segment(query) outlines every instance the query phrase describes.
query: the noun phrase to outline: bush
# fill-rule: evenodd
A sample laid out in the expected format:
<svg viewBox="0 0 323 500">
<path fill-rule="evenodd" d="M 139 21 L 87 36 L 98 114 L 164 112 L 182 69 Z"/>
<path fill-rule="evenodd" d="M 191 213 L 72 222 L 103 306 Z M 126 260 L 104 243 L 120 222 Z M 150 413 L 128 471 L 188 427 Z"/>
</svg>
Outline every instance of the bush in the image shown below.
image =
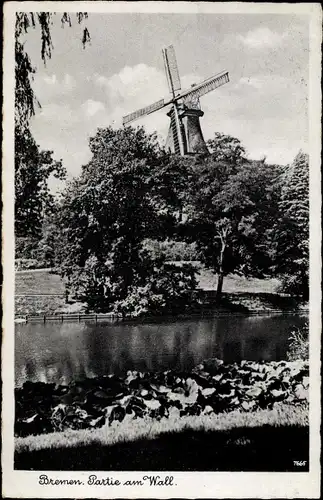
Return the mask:
<svg viewBox="0 0 323 500">
<path fill-rule="evenodd" d="M 35 259 L 35 252 L 37 249 L 39 243 L 39 239 L 38 238 L 30 237 L 17 237 L 15 240 L 15 258 L 18 259 L 22 260 L 31 259 Z"/>
<path fill-rule="evenodd" d="M 308 273 L 295 272 L 295 274 L 291 275 L 287 275 L 287 274 L 279 276 L 281 281 L 281 286 L 279 291 L 300 299 L 304 301 L 307 301 L 309 297 L 309 278 Z"/>
<path fill-rule="evenodd" d="M 147 315 L 178 314 L 185 312 L 190 307 L 192 300 L 192 291 L 196 288 L 197 284 L 194 267 L 189 265 L 178 266 L 174 264 L 163 263 L 160 268 L 155 268 L 153 273 L 148 278 L 143 286 L 132 286 L 125 298 L 114 303 L 114 311 L 120 313 L 124 316 L 129 315 L 136 317 Z"/>
<path fill-rule="evenodd" d="M 83 268 L 75 268 L 70 274 L 67 286 L 70 294 L 79 300 L 87 304 L 88 309 L 102 312 L 113 311 L 125 317 L 129 315 L 136 317 L 146 315 L 177 314 L 186 311 L 192 300 L 192 292 L 197 286 L 194 267 L 189 264 L 182 265 L 166 262 L 163 257 L 155 258 L 145 249 L 139 252 L 139 257 L 136 263 L 136 268 L 126 266 L 126 262 L 119 266 L 109 260 L 103 263 L 93 256 L 88 258 Z M 126 283 L 125 279 L 131 276 L 131 280 Z"/>
<path fill-rule="evenodd" d="M 15 248 L 16 268 L 21 269 L 36 269 L 41 268 L 54 267 L 56 258 L 55 255 L 57 243 L 56 239 L 56 228 L 52 225 L 47 225 L 47 227 L 43 228 L 43 233 L 41 238 L 25 237 L 17 237 L 15 243 Z"/>
<path fill-rule="evenodd" d="M 302 359 L 303 360 L 308 360 L 309 356 L 309 331 L 307 323 L 303 328 L 297 328 L 291 332 L 289 339 L 289 347 L 287 355 L 288 360 L 291 361 Z"/>
<path fill-rule="evenodd" d="M 112 300 L 111 293 L 112 285 L 109 276 L 109 265 L 101 263 L 95 256 L 91 256 L 87 260 L 82 268 L 76 266 L 69 269 L 69 273 L 67 275 L 67 283 L 66 288 L 69 296 L 87 304 L 87 310 L 94 310 L 97 312 L 106 312 L 110 310 Z"/>
</svg>

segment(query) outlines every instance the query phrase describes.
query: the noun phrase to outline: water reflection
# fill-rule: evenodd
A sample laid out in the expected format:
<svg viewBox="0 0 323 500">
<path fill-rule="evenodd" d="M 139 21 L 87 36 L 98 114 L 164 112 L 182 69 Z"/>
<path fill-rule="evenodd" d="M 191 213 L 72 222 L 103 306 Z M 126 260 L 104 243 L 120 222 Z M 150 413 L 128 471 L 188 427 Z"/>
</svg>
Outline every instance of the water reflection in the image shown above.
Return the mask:
<svg viewBox="0 0 323 500">
<path fill-rule="evenodd" d="M 154 371 L 169 369 L 188 370 L 206 358 L 217 357 L 229 362 L 245 359 L 256 360 L 277 360 L 285 358 L 288 342 L 288 338 L 292 327 L 304 325 L 306 317 L 292 316 L 236 317 L 194 319 L 160 323 L 128 324 L 57 323 L 16 325 L 15 356 L 15 366 L 16 384 L 20 385 L 27 380 L 67 384 L 70 380 L 98 376 L 111 373 L 124 374 L 127 370 Z"/>
</svg>

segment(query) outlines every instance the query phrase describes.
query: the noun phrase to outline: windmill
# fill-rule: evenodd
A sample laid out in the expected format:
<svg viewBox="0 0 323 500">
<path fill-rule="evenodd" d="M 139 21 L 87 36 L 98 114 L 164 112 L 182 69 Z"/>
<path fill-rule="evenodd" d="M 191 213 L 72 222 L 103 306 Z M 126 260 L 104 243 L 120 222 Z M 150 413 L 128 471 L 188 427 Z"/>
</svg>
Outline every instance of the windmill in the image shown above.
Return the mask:
<svg viewBox="0 0 323 500">
<path fill-rule="evenodd" d="M 162 99 L 123 117 L 123 125 L 128 124 L 137 119 L 152 113 L 167 106 L 171 105 L 171 108 L 167 114 L 170 118 L 170 123 L 169 130 L 166 142 L 166 148 L 172 152 L 183 156 L 189 154 L 193 154 L 199 152 L 208 152 L 203 136 L 200 124 L 200 119 L 204 114 L 200 106 L 200 97 L 223 85 L 229 81 L 229 77 L 228 72 L 223 71 L 197 84 L 192 85 L 188 90 L 182 91 L 178 68 L 174 48 L 172 45 L 162 50 L 166 75 L 170 92 L 172 96 L 169 100 Z"/>
</svg>

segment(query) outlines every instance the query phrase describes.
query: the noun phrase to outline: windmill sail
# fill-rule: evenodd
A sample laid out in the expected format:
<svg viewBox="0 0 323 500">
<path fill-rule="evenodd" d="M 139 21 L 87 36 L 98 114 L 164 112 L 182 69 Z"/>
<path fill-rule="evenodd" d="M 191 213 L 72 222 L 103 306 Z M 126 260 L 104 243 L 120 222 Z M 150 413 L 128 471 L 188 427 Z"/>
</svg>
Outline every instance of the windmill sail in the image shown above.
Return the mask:
<svg viewBox="0 0 323 500">
<path fill-rule="evenodd" d="M 134 112 L 123 117 L 123 125 L 124 125 L 133 121 L 141 117 L 149 114 L 164 107 L 165 103 L 164 99 L 162 99 L 150 105 L 140 109 Z"/>
<path fill-rule="evenodd" d="M 181 85 L 175 53 L 174 47 L 172 45 L 162 50 L 164 60 L 165 70 L 167 78 L 169 89 L 175 99 L 175 91 L 181 90 Z M 174 152 L 178 154 L 184 155 L 184 147 L 181 128 L 181 124 L 179 119 L 177 106 L 177 102 L 172 100 L 173 106 L 169 116 L 171 119 L 169 137 L 171 137 L 173 146 Z"/>
<path fill-rule="evenodd" d="M 229 81 L 229 77 L 228 72 L 223 72 L 210 78 L 195 86 L 189 90 L 183 93 L 176 97 L 176 99 L 182 98 L 185 103 L 191 101 L 192 98 L 197 99 L 202 96 L 223 85 Z"/>
<path fill-rule="evenodd" d="M 176 58 L 174 47 L 171 45 L 163 50 L 164 62 L 165 66 L 165 70 L 168 82 L 170 92 L 174 94 L 174 92 L 181 89 L 181 85 L 178 68 Z"/>
<path fill-rule="evenodd" d="M 183 157 L 184 153 L 184 146 L 182 134 L 181 125 L 178 114 L 178 111 L 176 103 L 174 103 L 173 111 L 174 121 L 175 126 L 173 134 L 175 150 L 175 152 L 181 154 Z"/>
<path fill-rule="evenodd" d="M 177 125 L 177 121 L 174 110 L 170 117 L 170 125 L 168 137 L 167 142 L 173 141 L 172 142 L 172 147 L 174 151 L 175 154 L 181 154 L 180 145 L 178 134 Z"/>
</svg>

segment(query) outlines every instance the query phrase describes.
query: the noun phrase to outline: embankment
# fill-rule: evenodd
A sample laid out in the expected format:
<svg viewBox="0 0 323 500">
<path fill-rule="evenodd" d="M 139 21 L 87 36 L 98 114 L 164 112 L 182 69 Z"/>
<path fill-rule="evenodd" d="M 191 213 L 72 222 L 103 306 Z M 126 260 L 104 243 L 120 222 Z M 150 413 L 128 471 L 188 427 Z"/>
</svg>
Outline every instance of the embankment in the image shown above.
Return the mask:
<svg viewBox="0 0 323 500">
<path fill-rule="evenodd" d="M 225 280 L 224 290 L 222 303 L 215 307 L 216 283 L 216 276 L 211 272 L 204 269 L 198 269 L 198 290 L 193 294 L 199 297 L 200 304 L 195 312 L 219 311 L 226 312 L 238 312 L 245 314 L 285 312 L 283 313 L 307 311 L 307 304 L 301 304 L 293 298 L 277 293 L 279 285 L 276 279 L 248 279 L 234 275 L 229 275 Z M 19 318 L 29 315 L 45 315 L 70 311 L 77 312 L 86 308 L 81 304 L 66 304 L 65 298 L 65 286 L 62 278 L 48 269 L 42 270 L 16 271 L 15 288 L 15 315 Z"/>
</svg>

